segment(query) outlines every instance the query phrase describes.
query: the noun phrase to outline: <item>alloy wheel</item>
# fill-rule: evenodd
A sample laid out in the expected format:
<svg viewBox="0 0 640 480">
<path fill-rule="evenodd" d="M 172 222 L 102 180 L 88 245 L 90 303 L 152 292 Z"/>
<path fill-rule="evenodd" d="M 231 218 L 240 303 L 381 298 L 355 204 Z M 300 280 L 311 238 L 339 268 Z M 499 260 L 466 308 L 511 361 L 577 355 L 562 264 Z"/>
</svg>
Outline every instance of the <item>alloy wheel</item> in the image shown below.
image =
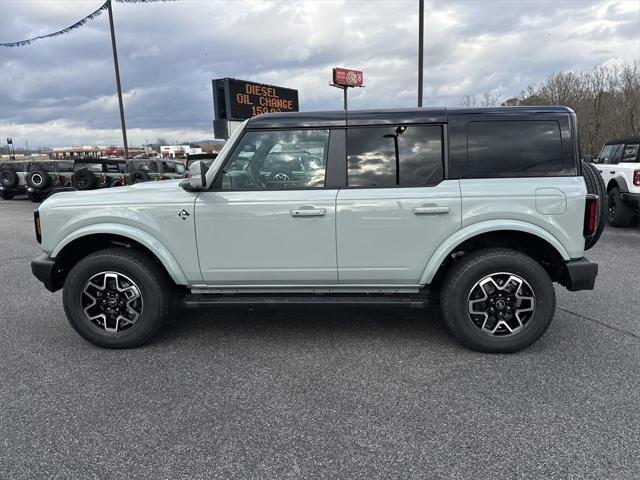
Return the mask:
<svg viewBox="0 0 640 480">
<path fill-rule="evenodd" d="M 488 335 L 504 337 L 518 333 L 526 326 L 533 316 L 535 311 L 535 295 L 530 285 L 521 277 L 513 273 L 505 272 L 499 272 L 487 276 L 476 282 L 470 291 L 467 301 L 469 318 L 475 327 Z"/>
<path fill-rule="evenodd" d="M 87 320 L 91 323 L 109 333 L 119 333 L 133 327 L 142 314 L 143 310 L 143 299 L 139 287 L 127 276 L 117 272 L 105 271 L 92 276 L 86 283 L 81 293 L 81 306 Z"/>
</svg>

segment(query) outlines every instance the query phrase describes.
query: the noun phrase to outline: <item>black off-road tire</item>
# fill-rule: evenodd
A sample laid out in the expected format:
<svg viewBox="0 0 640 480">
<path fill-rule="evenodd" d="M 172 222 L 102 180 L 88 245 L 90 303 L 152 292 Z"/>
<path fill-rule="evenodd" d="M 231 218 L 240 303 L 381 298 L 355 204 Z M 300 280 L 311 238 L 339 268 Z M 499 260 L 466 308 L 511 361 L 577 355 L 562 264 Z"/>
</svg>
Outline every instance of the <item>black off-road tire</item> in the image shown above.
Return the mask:
<svg viewBox="0 0 640 480">
<path fill-rule="evenodd" d="M 39 203 L 43 201 L 46 195 L 45 193 L 34 191 L 27 191 L 27 197 L 31 202 L 35 203 Z"/>
<path fill-rule="evenodd" d="M 65 281 L 63 292 L 63 304 L 68 319 L 73 329 L 86 340 L 100 347 L 116 349 L 138 347 L 148 342 L 161 328 L 169 312 L 172 302 L 172 290 L 166 273 L 160 265 L 143 252 L 126 248 L 109 248 L 91 254 L 79 261 L 70 271 Z M 81 302 L 83 289 L 89 280 L 101 272 L 114 272 L 130 278 L 137 286 L 141 294 L 143 307 L 140 316 L 132 327 L 120 332 L 107 333 L 104 329 L 92 322 L 85 316 Z"/>
<path fill-rule="evenodd" d="M 44 169 L 40 168 L 36 168 L 28 173 L 27 178 L 27 184 L 32 188 L 36 190 L 42 190 L 46 188 L 49 184 L 51 179 L 48 174 Z"/>
<path fill-rule="evenodd" d="M 607 214 L 607 209 L 608 203 L 606 187 L 602 178 L 596 167 L 591 163 L 582 161 L 582 173 L 587 189 L 587 193 L 598 195 L 600 200 L 598 213 L 599 217 L 598 225 L 595 234 L 590 238 L 585 241 L 585 250 L 592 248 L 598 241 L 605 227 L 605 218 Z"/>
<path fill-rule="evenodd" d="M 120 179 L 115 179 L 111 181 L 109 185 L 110 188 L 116 187 L 120 187 L 123 186 Z"/>
<path fill-rule="evenodd" d="M 149 175 L 146 171 L 142 170 L 135 170 L 129 174 L 129 178 L 130 178 L 133 184 L 137 183 L 144 182 L 151 180 Z"/>
<path fill-rule="evenodd" d="M 556 303 L 555 292 L 552 282 L 546 271 L 533 259 L 515 250 L 499 248 L 477 250 L 465 256 L 452 266 L 446 277 L 441 290 L 441 308 L 446 324 L 453 335 L 466 347 L 480 352 L 497 353 L 509 353 L 521 350 L 536 342 L 548 328 L 554 316 Z M 520 331 L 506 336 L 491 335 L 482 331 L 472 320 L 468 312 L 468 299 L 476 283 L 488 276 L 500 272 L 504 272 L 516 274 L 528 283 L 535 297 L 535 305 L 533 314 Z"/>
<path fill-rule="evenodd" d="M 89 190 L 95 189 L 98 184 L 98 179 L 94 172 L 87 169 L 80 169 L 73 174 L 72 179 L 72 183 L 75 188 L 80 191 Z"/>
<path fill-rule="evenodd" d="M 15 193 L 13 192 L 9 192 L 4 190 L 0 190 L 0 198 L 2 198 L 4 200 L 12 200 L 15 195 Z"/>
<path fill-rule="evenodd" d="M 607 215 L 607 219 L 610 225 L 614 227 L 628 227 L 630 224 L 634 214 L 633 209 L 622 201 L 619 189 L 617 187 L 613 187 L 608 194 Z"/>
<path fill-rule="evenodd" d="M 7 168 L 0 170 L 0 185 L 5 188 L 10 189 L 15 188 L 19 182 L 19 178 L 16 172 L 10 169 Z"/>
</svg>

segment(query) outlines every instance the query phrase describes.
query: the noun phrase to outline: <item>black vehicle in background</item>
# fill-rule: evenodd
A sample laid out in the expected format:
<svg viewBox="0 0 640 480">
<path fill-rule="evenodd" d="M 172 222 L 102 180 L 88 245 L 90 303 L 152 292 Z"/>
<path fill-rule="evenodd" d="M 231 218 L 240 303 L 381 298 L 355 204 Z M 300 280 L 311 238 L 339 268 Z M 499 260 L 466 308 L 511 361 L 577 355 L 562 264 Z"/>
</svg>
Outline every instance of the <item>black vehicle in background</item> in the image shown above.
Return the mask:
<svg viewBox="0 0 640 480">
<path fill-rule="evenodd" d="M 125 171 L 127 184 L 133 184 L 147 181 L 183 178 L 187 175 L 187 171 L 184 163 L 180 161 L 171 159 L 151 158 L 146 159 L 133 159 L 127 161 Z"/>
<path fill-rule="evenodd" d="M 27 189 L 27 197 L 33 202 L 41 202 L 50 194 L 57 189 L 71 186 L 71 177 L 73 173 L 74 160 L 56 160 L 54 161 L 38 161 L 29 163 L 26 177 Z"/>
<path fill-rule="evenodd" d="M 15 195 L 26 194 L 27 184 L 26 180 L 28 168 L 30 162 L 26 161 L 19 161 L 12 160 L 0 162 L 0 197 L 4 200 L 11 200 Z"/>
<path fill-rule="evenodd" d="M 90 190 L 99 188 L 103 188 L 123 186 L 126 184 L 125 172 L 126 168 L 126 162 L 122 159 L 97 159 L 90 158 L 76 160 L 73 167 L 74 172 L 70 184 L 78 190 Z"/>
</svg>

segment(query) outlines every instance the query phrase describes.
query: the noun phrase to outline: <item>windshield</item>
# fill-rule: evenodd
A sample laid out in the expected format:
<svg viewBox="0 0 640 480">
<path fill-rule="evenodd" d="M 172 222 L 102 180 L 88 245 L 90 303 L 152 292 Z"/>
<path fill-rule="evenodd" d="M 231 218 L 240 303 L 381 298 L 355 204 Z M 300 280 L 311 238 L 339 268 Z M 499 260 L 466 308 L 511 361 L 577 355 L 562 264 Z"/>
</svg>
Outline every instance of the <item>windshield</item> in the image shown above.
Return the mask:
<svg viewBox="0 0 640 480">
<path fill-rule="evenodd" d="M 219 167 L 224 161 L 230 150 L 237 140 L 241 135 L 248 121 L 249 120 L 245 120 L 234 132 L 224 145 L 218 154 L 217 158 L 213 162 L 208 170 L 206 175 L 207 185 L 212 181 L 215 173 Z"/>
</svg>

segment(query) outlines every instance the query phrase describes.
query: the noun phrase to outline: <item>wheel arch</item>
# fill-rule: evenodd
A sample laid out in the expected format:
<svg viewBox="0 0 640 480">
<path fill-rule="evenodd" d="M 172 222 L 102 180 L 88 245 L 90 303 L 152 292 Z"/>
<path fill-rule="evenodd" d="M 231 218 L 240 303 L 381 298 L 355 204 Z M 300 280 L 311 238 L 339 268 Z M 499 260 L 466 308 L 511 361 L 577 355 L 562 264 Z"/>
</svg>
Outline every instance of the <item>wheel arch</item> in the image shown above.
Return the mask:
<svg viewBox="0 0 640 480">
<path fill-rule="evenodd" d="M 156 239 L 141 230 L 114 224 L 110 225 L 94 225 L 80 229 L 64 238 L 56 247 L 51 254 L 52 258 L 59 259 L 63 262 L 66 272 L 82 258 L 90 253 L 113 246 L 119 246 L 136 249 L 144 252 L 161 265 L 175 285 L 187 285 L 188 281 L 178 262 L 166 247 Z"/>
<path fill-rule="evenodd" d="M 570 260 L 570 256 L 562 244 L 551 234 L 539 226 L 523 222 L 511 222 L 507 225 L 490 221 L 477 223 L 466 227 L 460 230 L 443 242 L 429 260 L 420 280 L 421 285 L 437 286 L 442 280 L 449 267 L 455 260 L 456 256 L 483 248 L 494 247 L 500 247 L 511 248 L 527 254 L 543 265 L 554 280 L 562 281 L 563 269 L 559 267 L 566 261 Z M 554 267 L 558 271 L 551 271 Z"/>
<path fill-rule="evenodd" d="M 628 192 L 628 189 L 626 184 L 624 180 L 620 177 L 613 177 L 609 182 L 607 186 L 607 193 L 609 193 L 610 192 L 612 188 L 616 187 L 618 188 L 620 192 Z"/>
</svg>

